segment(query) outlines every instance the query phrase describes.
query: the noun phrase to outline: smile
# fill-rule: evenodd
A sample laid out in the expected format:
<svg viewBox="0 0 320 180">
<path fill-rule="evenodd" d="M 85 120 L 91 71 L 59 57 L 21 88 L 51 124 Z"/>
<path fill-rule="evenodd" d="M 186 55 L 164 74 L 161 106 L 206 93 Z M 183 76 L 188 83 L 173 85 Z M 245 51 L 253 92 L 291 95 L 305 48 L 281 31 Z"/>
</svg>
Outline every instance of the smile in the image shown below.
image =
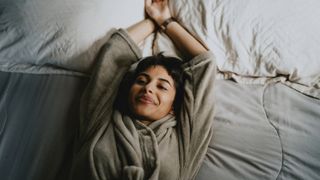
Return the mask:
<svg viewBox="0 0 320 180">
<path fill-rule="evenodd" d="M 137 98 L 138 102 L 145 104 L 150 104 L 155 105 L 156 104 L 151 97 L 146 95 L 143 95 Z"/>
</svg>

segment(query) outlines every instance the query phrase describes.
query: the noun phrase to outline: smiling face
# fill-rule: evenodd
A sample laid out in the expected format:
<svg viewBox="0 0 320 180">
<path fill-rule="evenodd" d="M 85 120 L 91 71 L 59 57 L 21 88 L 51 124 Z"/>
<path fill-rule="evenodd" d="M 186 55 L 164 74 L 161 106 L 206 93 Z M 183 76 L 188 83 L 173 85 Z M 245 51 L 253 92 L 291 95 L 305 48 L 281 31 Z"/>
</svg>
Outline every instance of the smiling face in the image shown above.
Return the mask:
<svg viewBox="0 0 320 180">
<path fill-rule="evenodd" d="M 176 92 L 174 81 L 165 68 L 161 66 L 157 65 L 156 66 L 152 66 L 143 71 L 139 73 L 130 89 L 129 94 L 128 100 L 131 113 L 144 123 L 147 124 L 162 118 L 168 114 L 173 111 L 173 103 L 175 98 Z"/>
</svg>

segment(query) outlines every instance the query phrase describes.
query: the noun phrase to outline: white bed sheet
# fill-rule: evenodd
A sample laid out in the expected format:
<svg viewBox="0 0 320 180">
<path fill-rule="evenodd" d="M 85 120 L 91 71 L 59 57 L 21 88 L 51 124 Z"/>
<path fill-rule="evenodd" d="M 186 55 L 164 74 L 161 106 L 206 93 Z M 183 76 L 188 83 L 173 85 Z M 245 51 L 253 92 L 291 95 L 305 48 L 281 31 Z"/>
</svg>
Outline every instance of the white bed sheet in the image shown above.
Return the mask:
<svg viewBox="0 0 320 180">
<path fill-rule="evenodd" d="M 320 22 L 317 17 L 320 17 L 320 1 L 316 0 L 300 1 L 302 0 L 284 0 L 278 1 L 262 0 L 258 1 L 254 0 L 242 0 L 238 1 L 230 0 L 175 0 L 170 2 L 172 10 L 180 22 L 192 33 L 202 41 L 206 43 L 216 56 L 217 64 L 223 78 L 236 80 L 238 82 L 250 84 L 263 84 L 269 81 L 281 81 L 305 94 L 320 98 L 320 63 L 319 56 L 320 48 L 319 44 L 320 40 Z M 177 54 L 177 50 L 172 50 L 172 46 L 168 46 L 169 42 L 167 37 L 164 35 L 159 38 L 157 45 L 158 51 L 169 51 L 173 54 Z"/>
<path fill-rule="evenodd" d="M 98 51 L 102 44 L 107 40 L 109 36 L 108 32 L 112 28 L 126 27 L 144 18 L 144 1 L 138 0 L 80 0 L 27 0 L 23 1 L 17 0 L 0 0 L 0 70 L 12 72 L 38 72 L 30 66 L 51 66 L 83 73 L 88 73 Z"/>
<path fill-rule="evenodd" d="M 223 78 L 236 80 L 238 82 L 250 84 L 263 84 L 269 81 L 281 81 L 305 94 L 320 98 L 320 62 L 319 58 L 320 46 L 320 22 L 318 18 L 320 14 L 320 1 L 316 0 L 303 1 L 299 0 L 285 0 L 277 1 L 263 0 L 259 1 L 253 0 L 243 0 L 239 1 L 229 0 L 170 0 L 170 8 L 175 17 L 193 34 L 200 40 L 206 43 L 216 56 L 217 64 Z M 21 71 L 25 68 L 30 71 L 36 71 L 29 66 L 51 66 L 84 73 L 90 72 L 90 68 L 94 62 L 94 58 L 102 44 L 108 39 L 108 31 L 113 27 L 126 27 L 144 18 L 144 0 L 86 0 L 82 1 L 70 0 L 28 0 L 24 1 L 14 0 L 1 0 L 0 5 L 0 70 L 14 72 Z M 169 54 L 180 56 L 178 52 L 165 35 L 161 34 L 155 42 L 154 51 L 165 51 Z M 152 53 L 152 35 L 142 46 L 144 56 Z"/>
</svg>

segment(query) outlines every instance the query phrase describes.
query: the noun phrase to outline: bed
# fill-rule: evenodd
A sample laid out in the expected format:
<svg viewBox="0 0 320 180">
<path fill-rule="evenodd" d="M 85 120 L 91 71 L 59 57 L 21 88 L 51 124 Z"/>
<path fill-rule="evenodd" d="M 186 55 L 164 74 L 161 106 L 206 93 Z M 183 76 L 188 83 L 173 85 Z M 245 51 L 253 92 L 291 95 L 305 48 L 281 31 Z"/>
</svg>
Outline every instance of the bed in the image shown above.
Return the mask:
<svg viewBox="0 0 320 180">
<path fill-rule="evenodd" d="M 196 180 L 221 179 L 225 180 L 240 179 L 268 179 L 272 180 L 293 179 L 320 180 L 320 62 L 319 58 L 320 46 L 320 20 L 318 22 L 320 2 L 316 0 L 301 1 L 299 0 L 263 1 L 245 0 L 238 1 L 224 0 L 170 0 L 170 9 L 178 20 L 197 38 L 208 46 L 216 56 L 218 71 L 215 90 L 216 114 L 213 125 L 214 133 L 206 156 L 197 176 Z M 78 1 L 74 0 L 30 0 L 24 1 L 1 0 L 0 5 L 0 176 L 2 180 L 20 180 L 67 179 L 73 156 L 73 148 L 78 126 L 80 97 L 89 79 L 99 49 L 109 37 L 111 27 L 125 27 L 144 18 L 142 0 L 121 0 L 117 1 L 105 0 Z M 155 33 L 139 45 L 145 55 L 163 51 L 168 55 L 181 56 L 164 33 Z"/>
</svg>

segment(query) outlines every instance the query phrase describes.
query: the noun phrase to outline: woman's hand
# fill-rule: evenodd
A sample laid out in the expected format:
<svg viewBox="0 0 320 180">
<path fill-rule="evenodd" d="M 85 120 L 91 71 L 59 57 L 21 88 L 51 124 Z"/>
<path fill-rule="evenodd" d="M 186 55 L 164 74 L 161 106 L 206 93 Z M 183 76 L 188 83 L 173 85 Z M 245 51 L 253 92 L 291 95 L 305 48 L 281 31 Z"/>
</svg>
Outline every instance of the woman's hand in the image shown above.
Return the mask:
<svg viewBox="0 0 320 180">
<path fill-rule="evenodd" d="M 168 0 L 145 0 L 145 9 L 147 13 L 150 17 L 151 18 L 159 25 L 161 25 L 165 20 L 170 18 L 171 16 L 171 14 L 168 5 Z"/>
<path fill-rule="evenodd" d="M 180 50 L 186 54 L 186 57 L 190 57 L 191 58 L 208 51 L 205 45 L 204 45 L 194 37 L 182 26 L 178 22 L 174 20 L 175 21 L 170 21 L 170 23 L 166 25 L 165 29 L 162 31 L 164 32 L 170 37 L 173 42 Z M 145 0 L 145 9 L 147 13 L 153 21 L 154 21 L 160 26 L 162 25 L 164 21 L 172 17 L 169 9 L 168 2 L 170 0 Z M 149 21 L 151 21 L 150 18 Z"/>
</svg>

